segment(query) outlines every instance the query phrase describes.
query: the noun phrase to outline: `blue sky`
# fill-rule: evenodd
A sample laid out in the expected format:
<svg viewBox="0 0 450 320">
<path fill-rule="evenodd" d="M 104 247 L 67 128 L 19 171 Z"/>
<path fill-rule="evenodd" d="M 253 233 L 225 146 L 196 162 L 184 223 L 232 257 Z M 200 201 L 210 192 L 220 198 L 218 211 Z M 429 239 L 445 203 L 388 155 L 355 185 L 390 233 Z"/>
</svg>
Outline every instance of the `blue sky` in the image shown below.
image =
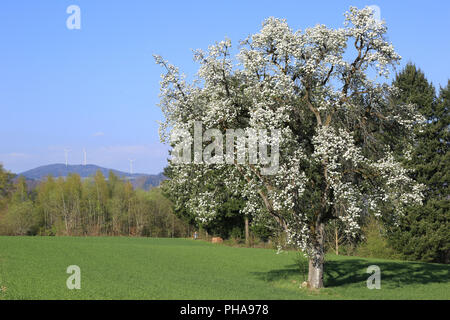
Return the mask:
<svg viewBox="0 0 450 320">
<path fill-rule="evenodd" d="M 161 70 L 154 62 L 151 54 L 160 54 L 189 75 L 196 73 L 196 66 L 192 60 L 191 49 L 203 48 L 228 36 L 234 43 L 259 30 L 263 20 L 268 17 L 286 18 L 293 29 L 303 29 L 319 23 L 334 27 L 342 26 L 344 12 L 351 6 L 377 5 L 388 26 L 388 37 L 403 58 L 402 65 L 410 61 L 416 63 L 436 86 L 445 85 L 450 75 L 450 1 L 300 1 L 232 1 L 212 1 L 62 0 L 12 0 L 1 2 L 0 11 L 0 160 L 9 171 L 20 172 L 44 164 L 64 162 L 64 148 L 69 148 L 69 164 L 81 164 L 83 157 L 83 147 L 87 152 L 87 162 L 128 172 L 130 158 L 135 159 L 133 172 L 159 173 L 166 164 L 168 147 L 159 143 L 157 120 L 163 118 L 157 105 Z M 81 8 L 81 30 L 70 30 L 66 27 L 67 7 L 74 4 Z"/>
</svg>

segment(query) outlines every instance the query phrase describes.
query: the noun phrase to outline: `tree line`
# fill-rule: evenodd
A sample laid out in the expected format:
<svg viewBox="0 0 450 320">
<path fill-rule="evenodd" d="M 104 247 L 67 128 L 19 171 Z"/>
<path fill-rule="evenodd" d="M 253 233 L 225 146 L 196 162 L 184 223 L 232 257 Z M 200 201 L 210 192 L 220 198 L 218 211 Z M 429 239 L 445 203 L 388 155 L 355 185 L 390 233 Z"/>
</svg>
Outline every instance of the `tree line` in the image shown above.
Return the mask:
<svg viewBox="0 0 450 320">
<path fill-rule="evenodd" d="M 129 181 L 122 180 L 111 171 L 107 179 L 99 170 L 92 178 L 83 179 L 77 174 L 71 174 L 66 178 L 60 177 L 56 179 L 50 176 L 40 183 L 36 188 L 29 190 L 25 178 L 21 176 L 13 183 L 13 175 L 5 170 L 0 165 L 0 235 L 38 235 L 99 236 L 103 235 L 114 236 L 132 236 L 175 237 L 188 236 L 189 226 L 173 214 L 171 202 L 163 195 L 160 188 L 154 188 L 149 191 L 134 189 Z"/>
</svg>

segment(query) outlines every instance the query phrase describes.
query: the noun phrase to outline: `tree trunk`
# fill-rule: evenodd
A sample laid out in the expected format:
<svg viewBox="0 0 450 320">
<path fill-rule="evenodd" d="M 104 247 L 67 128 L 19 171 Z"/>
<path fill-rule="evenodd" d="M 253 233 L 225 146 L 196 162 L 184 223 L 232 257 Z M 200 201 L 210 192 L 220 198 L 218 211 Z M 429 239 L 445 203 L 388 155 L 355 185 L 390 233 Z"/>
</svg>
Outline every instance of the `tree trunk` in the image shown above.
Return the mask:
<svg viewBox="0 0 450 320">
<path fill-rule="evenodd" d="M 316 241 L 314 245 L 312 256 L 309 261 L 308 282 L 310 288 L 318 289 L 324 287 L 323 282 L 323 276 L 324 254 L 324 224 L 320 223 L 316 230 Z"/>
<path fill-rule="evenodd" d="M 316 289 L 323 288 L 323 260 L 322 263 L 320 259 L 314 258 L 310 259 L 309 263 L 308 282 L 310 287 Z"/>
<path fill-rule="evenodd" d="M 249 244 L 249 224 L 248 217 L 245 217 L 245 242 L 248 247 Z"/>
</svg>

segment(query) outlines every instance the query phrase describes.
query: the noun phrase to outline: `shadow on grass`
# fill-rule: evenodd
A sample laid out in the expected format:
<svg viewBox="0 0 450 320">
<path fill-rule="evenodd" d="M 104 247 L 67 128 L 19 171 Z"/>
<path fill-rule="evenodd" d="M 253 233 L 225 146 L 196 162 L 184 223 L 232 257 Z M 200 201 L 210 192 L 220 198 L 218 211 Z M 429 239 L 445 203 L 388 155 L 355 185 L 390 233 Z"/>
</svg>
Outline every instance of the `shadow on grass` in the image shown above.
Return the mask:
<svg viewBox="0 0 450 320">
<path fill-rule="evenodd" d="M 370 275 L 366 270 L 371 265 L 376 265 L 380 267 L 382 282 L 389 287 L 399 287 L 418 284 L 423 285 L 431 283 L 441 283 L 450 282 L 450 266 L 437 264 L 432 264 L 416 262 L 378 261 L 372 261 L 356 258 L 352 259 L 325 261 L 324 269 L 324 286 L 329 288 L 347 285 L 366 285 L 366 281 Z M 253 272 L 251 273 L 260 279 L 268 282 L 293 278 L 301 279 L 302 277 L 297 264 L 288 265 L 283 269 L 271 270 L 267 272 Z"/>
</svg>

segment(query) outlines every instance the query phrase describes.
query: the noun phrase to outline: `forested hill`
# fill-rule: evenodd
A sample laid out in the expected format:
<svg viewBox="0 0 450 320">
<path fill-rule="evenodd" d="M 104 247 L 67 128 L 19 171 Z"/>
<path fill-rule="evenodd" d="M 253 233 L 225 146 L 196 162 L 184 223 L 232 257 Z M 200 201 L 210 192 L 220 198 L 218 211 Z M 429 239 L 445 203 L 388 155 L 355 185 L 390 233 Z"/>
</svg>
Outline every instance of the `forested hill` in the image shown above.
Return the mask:
<svg viewBox="0 0 450 320">
<path fill-rule="evenodd" d="M 39 181 L 43 180 L 50 175 L 54 177 L 65 177 L 72 173 L 80 174 L 80 177 L 85 178 L 95 175 L 97 171 L 101 171 L 103 175 L 107 178 L 111 170 L 116 175 L 124 179 L 130 180 L 134 187 L 148 190 L 153 187 L 158 186 L 166 177 L 161 173 L 155 175 L 136 173 L 131 174 L 117 170 L 106 168 L 91 164 L 83 165 L 75 165 L 55 164 L 51 164 L 49 165 L 41 166 L 21 173 L 19 174 L 30 180 L 35 180 Z"/>
</svg>

